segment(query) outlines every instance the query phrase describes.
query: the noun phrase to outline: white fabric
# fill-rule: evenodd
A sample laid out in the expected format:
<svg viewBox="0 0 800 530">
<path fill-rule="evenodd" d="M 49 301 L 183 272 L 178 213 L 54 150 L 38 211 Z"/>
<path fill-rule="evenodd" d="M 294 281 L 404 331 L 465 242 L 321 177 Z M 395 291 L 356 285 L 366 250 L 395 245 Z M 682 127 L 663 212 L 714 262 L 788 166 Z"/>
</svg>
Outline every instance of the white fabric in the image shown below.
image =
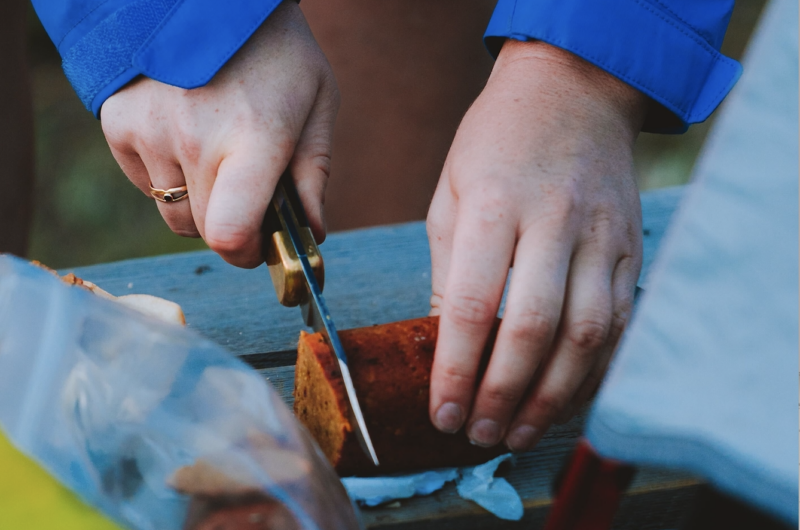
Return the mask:
<svg viewBox="0 0 800 530">
<path fill-rule="evenodd" d="M 796 525 L 798 518 L 798 8 L 797 0 L 773 0 L 767 7 L 745 58 L 744 75 L 727 100 L 698 163 L 693 184 L 671 227 L 637 313 L 593 409 L 586 431 L 590 441 L 602 455 L 632 462 L 683 468 L 706 478 L 717 487 Z"/>
</svg>

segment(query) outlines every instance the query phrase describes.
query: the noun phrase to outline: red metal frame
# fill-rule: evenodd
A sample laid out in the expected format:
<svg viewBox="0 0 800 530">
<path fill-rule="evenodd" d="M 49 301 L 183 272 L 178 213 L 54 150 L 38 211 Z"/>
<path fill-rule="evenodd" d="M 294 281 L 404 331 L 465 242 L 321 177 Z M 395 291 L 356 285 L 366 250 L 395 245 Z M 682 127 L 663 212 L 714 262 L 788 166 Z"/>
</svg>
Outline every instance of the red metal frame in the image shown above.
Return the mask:
<svg viewBox="0 0 800 530">
<path fill-rule="evenodd" d="M 621 462 L 600 457 L 585 439 L 581 439 L 569 460 L 555 488 L 555 499 L 543 530 L 609 530 L 623 496 L 635 473 L 635 467 Z"/>
</svg>

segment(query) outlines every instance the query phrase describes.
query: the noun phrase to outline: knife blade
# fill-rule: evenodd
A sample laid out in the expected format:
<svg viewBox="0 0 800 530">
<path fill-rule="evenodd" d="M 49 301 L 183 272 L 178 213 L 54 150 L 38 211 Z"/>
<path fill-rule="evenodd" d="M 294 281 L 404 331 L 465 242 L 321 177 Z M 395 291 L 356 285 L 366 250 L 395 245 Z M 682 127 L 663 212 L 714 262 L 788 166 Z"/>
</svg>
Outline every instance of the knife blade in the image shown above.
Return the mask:
<svg viewBox="0 0 800 530">
<path fill-rule="evenodd" d="M 286 306 L 300 305 L 304 323 L 324 336 L 336 356 L 350 405 L 350 422 L 363 451 L 377 467 L 379 462 L 365 422 L 352 380 L 345 352 L 340 340 L 337 329 L 322 292 L 324 273 L 322 258 L 311 233 L 304 211 L 288 169 L 277 184 L 270 207 L 265 217 L 262 235 L 265 242 L 265 254 L 279 301 Z"/>
</svg>

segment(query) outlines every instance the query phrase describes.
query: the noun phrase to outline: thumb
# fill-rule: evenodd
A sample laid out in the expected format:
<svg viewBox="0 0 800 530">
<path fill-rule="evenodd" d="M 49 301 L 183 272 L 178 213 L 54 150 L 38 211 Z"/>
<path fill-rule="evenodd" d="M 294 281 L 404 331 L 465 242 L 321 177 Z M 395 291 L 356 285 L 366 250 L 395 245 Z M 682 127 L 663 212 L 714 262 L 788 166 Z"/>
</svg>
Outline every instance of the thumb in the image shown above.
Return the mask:
<svg viewBox="0 0 800 530">
<path fill-rule="evenodd" d="M 324 241 L 327 229 L 324 214 L 324 195 L 330 173 L 333 130 L 339 106 L 339 96 L 334 79 L 331 75 L 321 86 L 316 100 L 309 114 L 291 160 L 290 167 L 298 193 L 316 241 L 320 243 Z"/>
</svg>

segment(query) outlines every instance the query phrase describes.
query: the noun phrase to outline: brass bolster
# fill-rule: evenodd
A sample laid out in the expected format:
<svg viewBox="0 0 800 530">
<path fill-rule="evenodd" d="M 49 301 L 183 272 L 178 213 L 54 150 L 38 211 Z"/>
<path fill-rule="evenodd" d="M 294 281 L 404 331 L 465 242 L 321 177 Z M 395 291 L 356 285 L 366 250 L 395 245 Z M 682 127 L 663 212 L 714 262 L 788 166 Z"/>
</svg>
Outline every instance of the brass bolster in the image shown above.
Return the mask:
<svg viewBox="0 0 800 530">
<path fill-rule="evenodd" d="M 294 307 L 305 301 L 308 294 L 301 265 L 288 234 L 284 229 L 273 233 L 266 252 L 266 262 L 279 301 L 283 306 Z M 321 289 L 324 285 L 324 263 L 310 228 L 306 227 L 299 227 L 299 233 L 307 254 L 308 258 Z"/>
</svg>

